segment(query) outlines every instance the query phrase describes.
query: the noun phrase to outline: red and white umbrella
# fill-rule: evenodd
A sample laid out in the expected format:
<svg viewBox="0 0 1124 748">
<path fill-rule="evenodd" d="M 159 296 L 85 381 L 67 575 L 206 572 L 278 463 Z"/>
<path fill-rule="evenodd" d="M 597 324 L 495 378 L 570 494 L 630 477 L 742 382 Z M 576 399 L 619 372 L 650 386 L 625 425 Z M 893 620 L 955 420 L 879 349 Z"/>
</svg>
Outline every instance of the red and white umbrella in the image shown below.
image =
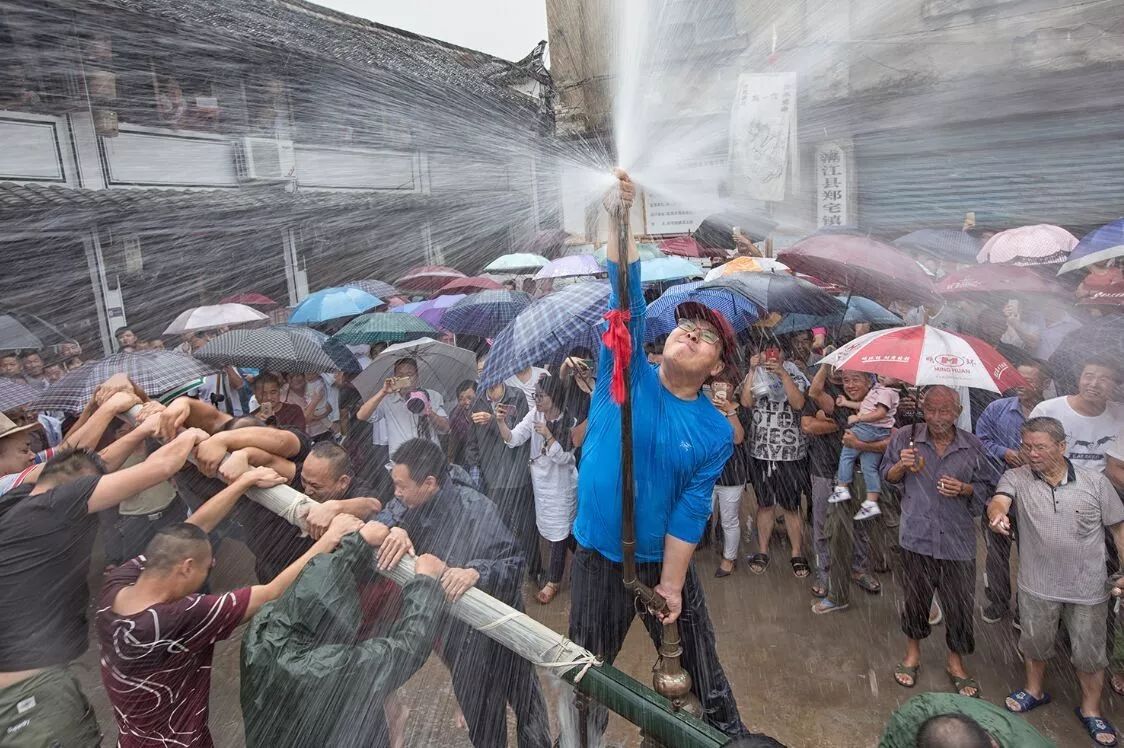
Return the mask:
<svg viewBox="0 0 1124 748">
<path fill-rule="evenodd" d="M 1026 383 L 1013 365 L 987 343 L 971 336 L 955 334 L 926 324 L 877 331 L 858 337 L 820 360 L 839 369 L 869 372 L 897 379 L 917 386 L 936 385 L 984 389 L 1001 393 Z"/>
</svg>

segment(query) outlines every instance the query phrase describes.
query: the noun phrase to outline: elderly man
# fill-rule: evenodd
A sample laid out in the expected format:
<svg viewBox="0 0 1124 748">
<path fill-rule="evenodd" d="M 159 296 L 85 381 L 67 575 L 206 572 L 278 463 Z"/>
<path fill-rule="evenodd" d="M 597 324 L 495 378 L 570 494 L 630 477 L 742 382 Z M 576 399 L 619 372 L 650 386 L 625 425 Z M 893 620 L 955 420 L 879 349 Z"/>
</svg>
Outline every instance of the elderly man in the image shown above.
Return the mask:
<svg viewBox="0 0 1124 748">
<path fill-rule="evenodd" d="M 644 615 L 645 625 L 653 641 L 659 642 L 663 623 L 681 622 L 684 668 L 689 672 L 709 723 L 731 736 L 745 733 L 731 689 L 717 657 L 714 632 L 691 558 L 711 511 L 713 488 L 733 450 L 733 427 L 700 391 L 704 382 L 736 362 L 736 344 L 728 323 L 721 315 L 693 303 L 677 309 L 678 325 L 667 338 L 659 367 L 647 364 L 643 343 L 646 311 L 640 279 L 638 252 L 630 236 L 627 248 L 622 248 L 614 230 L 607 245 L 608 273 L 613 290 L 609 307 L 617 306 L 617 264 L 624 250 L 630 285 L 628 332 L 632 340 L 629 373 L 631 380 L 636 491 L 636 562 L 638 579 L 666 600 L 668 612 L 662 619 Z M 602 346 L 600 370 L 592 401 L 579 476 L 578 507 L 573 533 L 578 545 L 572 569 L 572 601 L 569 638 L 611 663 L 619 652 L 636 612 L 636 598 L 622 584 L 620 410 L 610 397 L 614 352 Z M 605 202 L 611 215 L 626 215 L 636 190 L 626 174 L 618 171 L 618 183 Z M 598 732 L 603 731 L 609 717 L 603 706 L 593 704 L 591 717 Z"/>
<path fill-rule="evenodd" d="M 1093 740 L 1103 745 L 1116 744 L 1115 728 L 1101 716 L 1100 699 L 1108 660 L 1106 650 L 1106 618 L 1109 595 L 1105 545 L 1103 539 L 1104 528 L 1110 528 L 1118 554 L 1124 555 L 1124 509 L 1108 479 L 1099 471 L 1075 466 L 1066 456 L 1066 434 L 1061 423 L 1052 417 L 1029 418 L 1022 428 L 1022 452 L 1027 464 L 1005 472 L 987 509 L 990 529 L 1001 535 L 1010 534 L 1009 512 L 1013 505 L 1018 508 L 1020 525 L 1018 586 L 1021 629 L 1020 644 L 1026 667 L 1026 685 L 1006 698 L 1007 709 L 1021 714 L 1051 701 L 1044 687 L 1046 664 L 1053 655 L 1059 621 L 1063 622 L 1069 634 L 1071 658 L 1083 693 L 1077 715 Z"/>
<path fill-rule="evenodd" d="M 978 437 L 956 427 L 962 408 L 958 392 L 945 386 L 933 386 L 925 393 L 921 405 L 925 424 L 899 430 L 892 436 L 880 466 L 883 480 L 901 487 L 900 539 L 904 601 L 902 628 L 907 637 L 906 655 L 893 674 L 898 685 L 913 688 L 921 663 L 921 641 L 930 634 L 929 611 L 934 592 L 939 592 L 946 614 L 947 672 L 957 693 L 967 696 L 979 696 L 978 682 L 967 674 L 962 658 L 974 651 L 973 613 L 975 594 L 976 521 L 982 512 L 995 472 Z"/>
</svg>

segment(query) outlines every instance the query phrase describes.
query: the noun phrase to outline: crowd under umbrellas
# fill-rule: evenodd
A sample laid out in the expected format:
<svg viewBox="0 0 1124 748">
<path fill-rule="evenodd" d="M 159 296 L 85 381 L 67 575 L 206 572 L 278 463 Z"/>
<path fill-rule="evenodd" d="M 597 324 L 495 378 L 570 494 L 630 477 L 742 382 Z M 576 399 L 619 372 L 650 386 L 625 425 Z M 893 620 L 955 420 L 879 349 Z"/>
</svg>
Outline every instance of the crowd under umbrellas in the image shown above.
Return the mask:
<svg viewBox="0 0 1124 748">
<path fill-rule="evenodd" d="M 124 377 L 139 395 L 174 410 L 184 398 L 202 403 L 221 420 L 251 417 L 256 425 L 300 431 L 310 440 L 306 455 L 325 454 L 348 465 L 348 482 L 378 499 L 378 510 L 363 517 L 389 526 L 410 511 L 394 473 L 394 453 L 413 438 L 434 443 L 466 484 L 489 495 L 524 561 L 528 599 L 550 606 L 565 583 L 581 463 L 581 440 L 596 384 L 613 370 L 601 347 L 611 304 L 606 249 L 551 242 L 552 259 L 531 250 L 499 257 L 480 267 L 419 266 L 395 279 L 370 278 L 316 291 L 289 310 L 249 288 L 213 305 L 184 309 L 163 324 L 159 343 L 119 333 L 121 352 L 97 361 L 70 350 L 50 351 L 32 328 L 13 315 L 0 316 L 0 405 L 13 429 L 29 428 L 43 454 L 59 444 L 73 419 L 113 397 L 103 386 Z M 786 429 L 807 448 L 823 435 L 801 433 L 801 419 L 833 420 L 815 394 L 838 390 L 840 403 L 855 400 L 846 389 L 851 372 L 866 376 L 865 389 L 893 389 L 897 423 L 913 440 L 927 431 L 927 402 L 950 397 L 966 441 L 994 403 L 1022 397 L 1036 385 L 1029 372 L 1049 373 L 1037 397 L 1086 398 L 1089 376 L 1107 376 L 1106 436 L 1069 445 L 1085 458 L 1093 453 L 1120 492 L 1120 372 L 1124 367 L 1124 224 L 1124 218 L 1078 239 L 1059 226 L 1014 227 L 983 240 L 956 229 L 924 229 L 889 242 L 856 233 L 816 233 L 768 257 L 743 239 L 702 244 L 716 229 L 640 248 L 639 276 L 648 300 L 641 339 L 653 365 L 658 366 L 664 341 L 685 324 L 684 304 L 698 305 L 726 319 L 737 342 L 736 365 L 707 382 L 701 393 L 722 410 L 743 408 L 743 448 L 732 456 L 749 471 L 768 469 L 766 429 Z M 846 614 L 850 604 L 829 576 L 829 564 L 848 565 L 819 540 L 836 513 L 834 504 L 799 482 L 776 489 L 794 494 L 796 510 L 782 505 L 787 546 L 760 529 L 752 544 L 747 539 L 763 509 L 761 485 L 742 477 L 732 511 L 717 494 L 707 537 L 735 554 L 722 560 L 716 578 L 767 573 L 771 554 L 787 547 L 792 572 L 820 598 L 809 615 Z M 1048 700 L 1031 685 L 1010 684 L 1012 695 L 982 694 L 1013 712 L 1031 711 Z M 1091 711 L 1086 691 L 1078 715 L 1089 734 L 1107 736 L 1108 721 Z M 953 692 L 964 697 L 982 696 L 974 674 L 950 670 Z M 854 579 L 863 589 L 877 592 L 893 578 L 872 567 Z M 935 613 L 962 605 L 940 586 L 925 602 Z M 892 677 L 905 688 L 917 681 L 919 664 L 903 661 Z M 1017 620 L 1017 601 L 988 599 L 999 619 Z M 1109 689 L 1124 693 L 1124 662 L 1109 663 Z M 556 447 L 570 456 L 549 471 L 536 464 Z M 743 541 L 737 501 L 746 503 L 751 519 Z M 909 521 L 908 497 L 898 496 L 903 533 Z M 345 491 L 327 501 L 357 501 L 365 496 Z M 879 524 L 885 509 L 853 522 Z M 991 488 L 1011 463 L 998 463 Z M 321 534 L 332 522 L 315 514 Z M 209 478 L 241 479 L 211 469 Z M 392 699 L 386 702 L 388 724 L 394 724 Z M 800 390 L 801 408 L 785 388 Z M 741 555 L 742 541 L 760 550 Z"/>
</svg>

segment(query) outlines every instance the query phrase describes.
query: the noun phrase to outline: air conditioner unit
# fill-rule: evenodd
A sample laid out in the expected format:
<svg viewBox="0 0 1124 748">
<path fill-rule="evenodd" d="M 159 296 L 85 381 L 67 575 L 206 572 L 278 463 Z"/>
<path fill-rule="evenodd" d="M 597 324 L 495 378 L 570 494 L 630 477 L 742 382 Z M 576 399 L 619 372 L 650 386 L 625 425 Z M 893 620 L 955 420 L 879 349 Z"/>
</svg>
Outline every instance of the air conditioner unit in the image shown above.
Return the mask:
<svg viewBox="0 0 1124 748">
<path fill-rule="evenodd" d="M 236 150 L 236 167 L 238 178 L 242 181 L 283 181 L 292 180 L 296 178 L 293 141 L 270 138 L 246 137 L 241 139 Z"/>
</svg>

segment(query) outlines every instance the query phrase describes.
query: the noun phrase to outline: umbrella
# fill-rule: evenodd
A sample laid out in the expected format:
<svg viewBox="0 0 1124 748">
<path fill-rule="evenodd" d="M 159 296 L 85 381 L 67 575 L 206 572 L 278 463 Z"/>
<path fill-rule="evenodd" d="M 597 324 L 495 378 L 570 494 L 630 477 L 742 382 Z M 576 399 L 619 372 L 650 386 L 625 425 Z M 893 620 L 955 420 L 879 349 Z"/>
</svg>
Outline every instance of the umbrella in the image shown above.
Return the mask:
<svg viewBox="0 0 1124 748">
<path fill-rule="evenodd" d="M 11 410 L 25 405 L 39 397 L 44 391 L 5 377 L 0 377 L 0 412 Z"/>
<path fill-rule="evenodd" d="M 597 281 L 586 281 L 572 284 L 557 292 L 535 301 L 496 336 L 481 376 L 481 386 L 485 387 L 498 382 L 533 365 L 540 365 L 560 360 L 576 347 L 586 347 L 595 351 L 599 349 L 598 327 L 608 309 L 609 283 Z"/>
<path fill-rule="evenodd" d="M 494 290 L 498 290 L 503 288 L 502 284 L 483 276 L 474 276 L 454 279 L 439 289 L 438 294 L 470 294 L 479 291 Z"/>
<path fill-rule="evenodd" d="M 1067 261 L 1059 268 L 1058 275 L 1098 263 L 1124 256 L 1124 217 L 1098 228 L 1084 236 L 1069 255 Z"/>
<path fill-rule="evenodd" d="M 559 257 L 565 243 L 569 238 L 569 233 L 563 229 L 551 229 L 538 231 L 526 246 L 526 252 L 553 258 Z"/>
<path fill-rule="evenodd" d="M 388 312 L 366 314 L 356 317 L 335 334 L 332 338 L 346 344 L 354 344 L 395 343 L 436 336 L 440 334 L 434 327 L 421 318 L 412 315 Z"/>
<path fill-rule="evenodd" d="M 335 371 L 341 367 L 323 349 L 323 342 L 328 339 L 324 333 L 295 325 L 276 325 L 262 328 L 233 330 L 213 338 L 194 354 L 197 359 L 215 367 L 230 366 L 253 368 L 265 371 L 287 373 L 317 373 Z"/>
<path fill-rule="evenodd" d="M 475 356 L 473 352 L 427 338 L 395 344 L 385 349 L 352 383 L 365 399 L 371 397 L 382 388 L 386 379 L 392 375 L 395 362 L 403 358 L 412 358 L 417 362 L 420 385 L 437 391 L 447 398 L 454 394 L 457 386 L 461 381 L 476 379 Z"/>
<path fill-rule="evenodd" d="M 464 273 L 452 268 L 445 266 L 432 265 L 415 267 L 396 281 L 394 285 L 401 291 L 414 292 L 431 292 L 436 291 L 455 279 L 466 277 Z"/>
<path fill-rule="evenodd" d="M 499 290 L 497 291 L 484 291 L 466 296 L 447 309 L 442 320 L 442 328 L 457 334 L 465 334 L 488 338 L 494 337 L 520 313 L 530 305 L 532 300 L 528 294 L 519 291 Z"/>
<path fill-rule="evenodd" d="M 43 342 L 18 320 L 10 314 L 0 314 L 0 350 L 40 349 Z"/>
<path fill-rule="evenodd" d="M 844 307 L 836 298 L 809 282 L 794 276 L 774 273 L 740 272 L 727 275 L 715 280 L 705 282 L 698 288 L 729 288 L 739 293 L 764 311 L 780 313 L 797 313 L 821 315 L 829 315 L 842 312 Z"/>
<path fill-rule="evenodd" d="M 440 328 L 445 311 L 461 299 L 465 298 L 465 294 L 450 294 L 419 302 L 414 302 L 390 309 L 391 313 L 405 313 L 418 317 L 436 328 Z"/>
<path fill-rule="evenodd" d="M 862 322 L 877 326 L 902 326 L 903 320 L 892 312 L 874 301 L 861 296 L 836 296 L 847 305 L 845 313 L 828 315 L 788 314 L 778 323 L 769 327 L 774 335 L 782 335 L 817 327 L 836 328 L 843 324 L 853 324 Z"/>
<path fill-rule="evenodd" d="M 183 312 L 164 330 L 163 335 L 174 335 L 260 321 L 270 319 L 267 315 L 244 304 L 236 303 L 225 303 L 222 304 L 196 307 Z"/>
<path fill-rule="evenodd" d="M 976 257 L 983 245 L 983 242 L 964 231 L 952 229 L 935 229 L 927 228 L 911 232 L 896 239 L 893 244 L 903 250 L 921 253 L 939 259 L 964 264 L 976 263 Z"/>
<path fill-rule="evenodd" d="M 742 332 L 753 324 L 761 314 L 758 306 L 730 287 L 700 289 L 701 282 L 693 282 L 673 286 L 665 291 L 658 299 L 648 306 L 645 340 L 653 341 L 672 332 L 677 325 L 676 310 L 679 305 L 686 302 L 695 302 L 720 313 L 726 318 L 735 332 Z"/>
<path fill-rule="evenodd" d="M 311 324 L 344 317 L 352 317 L 363 313 L 384 303 L 380 298 L 358 288 L 344 286 L 323 289 L 310 295 L 297 306 L 289 317 L 288 322 L 294 324 Z"/>
<path fill-rule="evenodd" d="M 1026 383 L 1012 364 L 987 343 L 971 336 L 955 334 L 926 324 L 872 332 L 857 338 L 824 357 L 820 362 L 840 369 L 870 372 L 898 379 L 913 385 L 940 385 L 984 389 L 1001 393 Z"/>
<path fill-rule="evenodd" d="M 666 257 L 664 258 L 642 261 L 640 263 L 641 283 L 650 283 L 696 277 L 701 278 L 704 274 L 703 270 L 697 265 L 681 257 Z"/>
<path fill-rule="evenodd" d="M 373 279 L 359 279 L 344 283 L 343 286 L 357 288 L 366 292 L 374 296 L 384 300 L 394 296 L 398 293 L 394 286 L 381 280 Z"/>
<path fill-rule="evenodd" d="M 214 371 L 214 367 L 180 352 L 164 350 L 147 350 L 143 351 L 116 354 L 95 362 L 90 362 L 66 374 L 27 406 L 29 410 L 58 410 L 75 413 L 82 411 L 99 385 L 113 375 L 123 373 L 152 398 L 206 376 Z"/>
<path fill-rule="evenodd" d="M 1049 361 L 1056 390 L 1061 393 L 1077 392 L 1077 381 L 1080 373 L 1077 369 L 1086 358 L 1099 357 L 1115 362 L 1118 368 L 1124 370 L 1124 314 L 1110 314 L 1093 321 L 1067 336 L 1052 355 Z"/>
<path fill-rule="evenodd" d="M 705 280 L 712 280 L 734 272 L 767 272 L 792 273 L 789 268 L 775 259 L 763 257 L 759 258 L 741 256 L 713 268 L 705 275 Z"/>
<path fill-rule="evenodd" d="M 638 256 L 641 261 L 659 259 L 667 257 L 665 253 L 661 251 L 657 245 L 650 243 L 638 243 L 637 248 Z M 604 265 L 607 263 L 607 246 L 602 246 L 592 253 L 599 264 Z"/>
<path fill-rule="evenodd" d="M 1070 292 L 1059 284 L 1026 267 L 1003 265 L 974 265 L 952 272 L 936 283 L 936 291 L 943 296 L 955 296 L 968 297 L 977 296 L 1006 299 L 1012 294 L 1048 294 L 1068 296 Z"/>
<path fill-rule="evenodd" d="M 725 249 L 704 246 L 691 236 L 681 236 L 661 241 L 658 246 L 660 250 L 666 254 L 684 257 L 705 258 L 726 258 L 728 253 Z"/>
<path fill-rule="evenodd" d="M 222 299 L 220 303 L 225 304 L 240 304 L 250 306 L 260 306 L 271 307 L 280 306 L 277 302 L 262 294 L 254 292 L 248 292 L 230 296 Z"/>
<path fill-rule="evenodd" d="M 541 269 L 533 276 L 534 280 L 587 276 L 594 276 L 605 272 L 604 268 L 600 265 L 596 257 L 592 254 L 566 256 L 553 260 Z"/>
<path fill-rule="evenodd" d="M 841 285 L 854 294 L 886 300 L 894 299 L 917 303 L 930 303 L 935 301 L 931 280 L 915 260 L 899 249 L 869 237 L 849 234 L 815 234 L 778 253 L 778 259 L 797 272 L 809 274 Z"/>
<path fill-rule="evenodd" d="M 1011 264 L 1027 266 L 1063 263 L 1079 242 L 1071 233 L 1058 226 L 1047 224 L 1038 224 L 1010 229 L 997 233 L 988 240 L 977 255 L 978 263 Z"/>
<path fill-rule="evenodd" d="M 732 250 L 737 248 L 733 238 L 733 227 L 738 227 L 747 238 L 754 243 L 761 242 L 776 227 L 776 223 L 764 217 L 738 216 L 727 214 L 712 214 L 704 219 L 692 235 L 702 246 Z"/>
<path fill-rule="evenodd" d="M 1094 287 L 1080 286 L 1078 292 L 1084 292 L 1083 295 L 1079 295 L 1078 304 L 1084 306 L 1103 306 L 1124 307 L 1124 281 L 1118 278 L 1112 282 Z"/>
<path fill-rule="evenodd" d="M 536 271 L 548 264 L 549 260 L 541 255 L 528 253 L 514 253 L 501 256 L 495 259 L 484 268 L 484 272 L 518 274 Z"/>
</svg>

